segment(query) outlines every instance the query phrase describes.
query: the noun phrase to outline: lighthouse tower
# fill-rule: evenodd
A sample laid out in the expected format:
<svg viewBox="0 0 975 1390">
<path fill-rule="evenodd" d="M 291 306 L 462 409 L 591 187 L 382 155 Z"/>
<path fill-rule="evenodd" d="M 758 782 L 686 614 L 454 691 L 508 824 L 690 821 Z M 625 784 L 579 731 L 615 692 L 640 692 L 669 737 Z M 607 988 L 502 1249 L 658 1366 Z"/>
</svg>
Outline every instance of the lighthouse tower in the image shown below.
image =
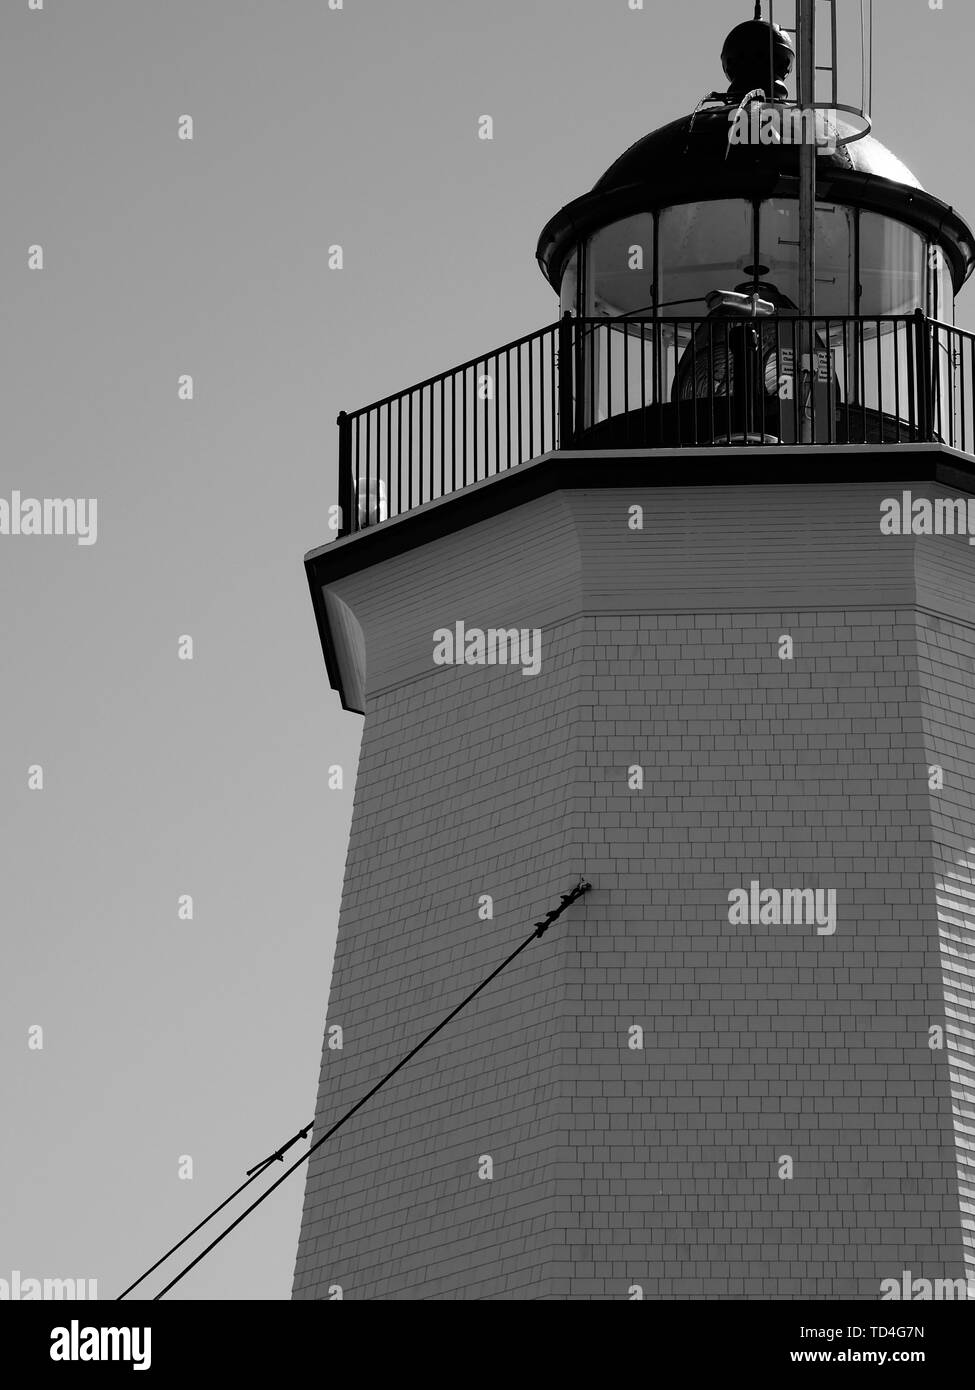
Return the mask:
<svg viewBox="0 0 975 1390">
<path fill-rule="evenodd" d="M 339 419 L 341 535 L 305 559 L 330 684 L 364 723 L 317 1107 L 319 1136 L 499 964 L 581 875 L 590 890 L 311 1159 L 293 1289 L 295 1299 L 878 1299 L 926 1280 L 960 1298 L 975 1278 L 975 600 L 975 338 L 953 327 L 953 302 L 975 264 L 973 232 L 871 135 L 865 114 L 815 99 L 811 5 L 800 4 L 794 33 L 751 19 L 731 33 L 721 54 L 727 81 L 691 114 L 641 139 L 543 229 L 537 257 L 563 308 L 557 323 Z"/>
</svg>

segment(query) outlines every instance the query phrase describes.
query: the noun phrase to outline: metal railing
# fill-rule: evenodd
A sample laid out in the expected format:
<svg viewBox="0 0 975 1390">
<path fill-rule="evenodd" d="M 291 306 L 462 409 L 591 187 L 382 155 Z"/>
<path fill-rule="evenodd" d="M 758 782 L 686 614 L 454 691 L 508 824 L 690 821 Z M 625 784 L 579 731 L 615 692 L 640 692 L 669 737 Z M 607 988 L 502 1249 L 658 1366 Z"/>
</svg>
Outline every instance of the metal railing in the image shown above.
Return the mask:
<svg viewBox="0 0 975 1390">
<path fill-rule="evenodd" d="M 339 419 L 339 498 L 343 535 L 367 528 L 557 449 L 664 448 L 944 442 L 967 452 L 975 451 L 975 336 L 919 314 L 897 317 L 720 316 L 660 319 L 566 317 L 555 324 Z"/>
<path fill-rule="evenodd" d="M 340 415 L 339 502 L 343 520 L 342 535 L 405 512 L 555 449 L 559 440 L 557 346 L 561 327 L 555 324 L 355 412 Z"/>
</svg>

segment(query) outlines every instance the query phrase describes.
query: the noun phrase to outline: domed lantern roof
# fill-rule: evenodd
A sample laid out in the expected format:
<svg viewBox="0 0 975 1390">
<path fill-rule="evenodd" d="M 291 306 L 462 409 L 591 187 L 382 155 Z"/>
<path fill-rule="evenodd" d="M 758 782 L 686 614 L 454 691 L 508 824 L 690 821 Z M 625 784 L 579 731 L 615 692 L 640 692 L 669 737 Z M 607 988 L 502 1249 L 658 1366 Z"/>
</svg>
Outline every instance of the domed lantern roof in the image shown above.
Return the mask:
<svg viewBox="0 0 975 1390">
<path fill-rule="evenodd" d="M 696 197 L 717 177 L 722 178 L 729 189 L 739 190 L 747 185 L 749 173 L 766 178 L 755 178 L 756 186 L 768 184 L 768 176 L 798 178 L 799 149 L 796 144 L 783 143 L 755 144 L 730 144 L 728 107 L 711 109 L 675 121 L 641 138 L 616 160 L 594 186 L 593 193 L 609 194 L 634 185 L 656 186 L 663 175 L 693 177 Z M 921 183 L 899 158 L 871 134 L 852 142 L 823 150 L 817 155 L 820 186 L 832 175 L 862 174 L 885 180 L 907 190 L 923 190 Z"/>
</svg>

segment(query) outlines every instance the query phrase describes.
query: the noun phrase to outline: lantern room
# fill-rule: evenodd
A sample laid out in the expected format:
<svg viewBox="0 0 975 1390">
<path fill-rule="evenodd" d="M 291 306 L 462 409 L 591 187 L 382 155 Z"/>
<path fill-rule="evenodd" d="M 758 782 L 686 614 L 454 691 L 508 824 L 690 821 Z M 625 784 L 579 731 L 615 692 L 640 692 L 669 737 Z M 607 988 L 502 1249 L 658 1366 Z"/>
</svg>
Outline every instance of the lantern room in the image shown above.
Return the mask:
<svg viewBox="0 0 975 1390">
<path fill-rule="evenodd" d="M 644 137 L 622 155 L 589 193 L 560 210 L 541 234 L 537 254 L 543 272 L 559 295 L 563 313 L 578 320 L 574 408 L 577 435 L 594 447 L 640 441 L 660 445 L 781 442 L 862 443 L 900 442 L 903 426 L 918 416 L 919 370 L 931 383 L 931 410 L 947 412 L 952 388 L 950 338 L 955 298 L 975 265 L 975 238 L 963 218 L 926 190 L 900 160 L 871 135 L 861 112 L 820 104 L 802 109 L 786 95 L 796 53 L 790 34 L 756 18 L 733 29 L 720 55 L 729 87 L 705 97 L 693 113 Z M 800 193 L 803 154 L 814 165 L 815 195 L 806 240 L 812 273 L 811 303 L 802 303 L 803 208 Z"/>
</svg>

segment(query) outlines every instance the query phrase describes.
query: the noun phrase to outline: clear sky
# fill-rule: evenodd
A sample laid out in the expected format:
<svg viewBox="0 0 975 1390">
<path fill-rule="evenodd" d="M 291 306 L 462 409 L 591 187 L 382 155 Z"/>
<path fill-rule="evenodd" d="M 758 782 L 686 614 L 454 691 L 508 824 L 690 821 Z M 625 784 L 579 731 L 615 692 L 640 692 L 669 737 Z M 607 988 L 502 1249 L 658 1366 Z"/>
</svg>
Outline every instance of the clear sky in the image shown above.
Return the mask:
<svg viewBox="0 0 975 1390">
<path fill-rule="evenodd" d="M 336 493 L 334 417 L 554 320 L 557 306 L 533 259 L 546 218 L 591 185 L 625 147 L 723 83 L 718 55 L 729 27 L 752 14 L 749 0 L 647 0 L 642 12 L 622 0 L 346 0 L 340 12 L 323 0 L 43 0 L 3 0 L 0 23 L 3 178 L 0 494 L 98 498 L 98 543 L 81 548 L 69 537 L 0 537 L 0 1116 L 0 1276 L 93 1278 L 110 1298 L 242 1180 L 243 1172 L 312 1118 L 361 723 L 329 691 L 302 565 L 303 552 L 329 539 L 325 514 Z M 975 218 L 970 80 L 974 19 L 970 0 L 877 0 L 875 130 L 935 193 Z M 304 1183 L 298 1174 L 175 1291 L 173 1298 L 288 1298 Z M 195 400 L 177 401 L 179 374 L 194 375 Z M 327 768 L 345 766 L 345 790 L 327 791 Z M 327 247 L 342 244 L 346 268 L 328 271 Z M 43 245 L 44 271 L 27 270 L 28 246 Z M 494 142 L 476 139 L 480 115 L 494 117 Z M 194 661 L 177 660 L 180 635 L 194 637 Z M 43 766 L 44 791 L 28 791 L 28 767 Z M 178 920 L 179 895 L 193 895 L 194 920 Z M 194 117 L 193 142 L 176 138 L 183 114 Z M 43 1051 L 27 1049 L 31 1026 L 43 1026 Z M 193 1158 L 193 1180 L 177 1176 L 182 1155 Z M 975 325 L 962 297 L 958 322 Z"/>
</svg>

